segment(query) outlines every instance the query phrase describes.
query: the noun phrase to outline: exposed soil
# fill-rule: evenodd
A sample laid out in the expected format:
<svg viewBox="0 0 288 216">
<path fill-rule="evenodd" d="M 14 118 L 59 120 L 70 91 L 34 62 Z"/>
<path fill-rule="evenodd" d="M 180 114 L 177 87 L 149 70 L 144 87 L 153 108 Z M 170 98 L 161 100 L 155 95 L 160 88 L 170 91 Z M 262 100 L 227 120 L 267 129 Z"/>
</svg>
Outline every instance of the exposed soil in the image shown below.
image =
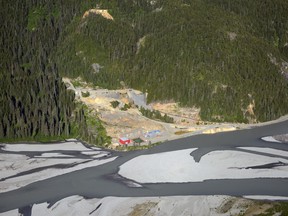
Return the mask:
<svg viewBox="0 0 288 216">
<path fill-rule="evenodd" d="M 199 115 L 200 109 L 194 107 L 190 108 L 184 107 L 180 107 L 178 103 L 172 102 L 162 103 L 162 102 L 146 104 L 146 95 L 139 91 L 132 89 L 125 89 L 111 90 L 96 88 L 78 78 L 75 80 L 71 80 L 68 78 L 63 78 L 63 82 L 66 84 L 67 88 L 73 90 L 76 96 L 76 100 L 80 101 L 87 105 L 91 111 L 96 113 L 103 122 L 107 131 L 107 135 L 112 137 L 112 143 L 111 147 L 116 148 L 120 137 L 126 137 L 131 139 L 140 138 L 144 140 L 144 144 L 153 143 L 180 138 L 186 136 L 203 133 L 208 134 L 234 130 L 249 127 L 249 125 L 224 123 L 221 124 L 201 121 Z M 143 116 L 138 109 L 140 107 L 147 109 L 159 110 L 162 115 L 166 114 L 174 119 L 174 123 L 170 124 L 150 119 Z M 148 138 L 144 134 L 151 131 L 158 130 L 162 133 L 156 136 Z M 288 135 L 281 135 L 273 137 L 278 140 L 288 142 Z M 120 104 L 113 109 L 112 102 L 116 101 Z M 72 85 L 77 81 L 77 86 Z M 90 93 L 88 95 L 84 96 L 86 92 Z"/>
<path fill-rule="evenodd" d="M 230 210 L 231 210 L 234 205 L 237 201 L 237 198 L 228 198 L 226 201 L 225 199 L 225 203 L 224 201 L 220 207 L 219 205 L 218 212 L 221 213 L 226 213 Z"/>
<path fill-rule="evenodd" d="M 274 203 L 270 202 L 258 201 L 241 198 L 232 197 L 228 197 L 217 210 L 218 213 L 223 214 L 228 213 L 228 215 L 239 215 L 238 213 L 234 212 L 236 209 L 241 210 L 241 215 L 244 216 L 250 216 L 261 215 L 267 213 L 267 210 L 272 208 Z"/>
<path fill-rule="evenodd" d="M 146 203 L 136 204 L 133 208 L 133 209 L 129 214 L 128 216 L 153 216 L 154 214 L 150 212 L 151 209 L 156 207 L 157 205 L 157 203 L 153 202 L 144 202 Z"/>
<path fill-rule="evenodd" d="M 244 212 L 243 216 L 251 216 L 260 215 L 266 213 L 268 209 L 272 208 L 274 206 L 270 203 L 258 203 L 256 202 L 249 206 L 245 213 Z"/>
<path fill-rule="evenodd" d="M 98 9 L 91 9 L 89 10 L 88 10 L 84 13 L 82 18 L 84 19 L 84 18 L 88 17 L 90 13 L 92 14 L 96 14 L 100 15 L 106 19 L 113 20 L 115 19 L 109 14 L 108 10 Z"/>
</svg>

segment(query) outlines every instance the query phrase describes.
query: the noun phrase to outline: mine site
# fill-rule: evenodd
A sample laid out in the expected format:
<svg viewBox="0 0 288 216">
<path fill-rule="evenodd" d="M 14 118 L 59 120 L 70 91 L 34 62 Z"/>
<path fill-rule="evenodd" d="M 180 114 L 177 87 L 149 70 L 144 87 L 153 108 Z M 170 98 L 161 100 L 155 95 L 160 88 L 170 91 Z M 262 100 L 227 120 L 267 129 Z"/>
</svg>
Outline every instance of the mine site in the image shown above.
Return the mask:
<svg viewBox="0 0 288 216">
<path fill-rule="evenodd" d="M 288 216 L 288 0 L 239 1 L 223 0 L 108 0 L 60 0 L 16 0 L 12 1 L 1 1 L 0 57 L 0 216 L 60 216 L 67 215 L 122 216 Z"/>
<path fill-rule="evenodd" d="M 200 119 L 199 114 L 200 110 L 196 108 L 190 108 L 180 107 L 178 103 L 172 102 L 163 103 L 155 102 L 147 105 L 147 95 L 140 91 L 134 89 L 126 88 L 115 90 L 96 88 L 83 81 L 79 78 L 72 80 L 68 78 L 62 78 L 67 88 L 74 91 L 77 100 L 87 105 L 90 111 L 95 113 L 100 118 L 107 132 L 107 135 L 111 137 L 112 141 L 108 148 L 114 149 L 120 146 L 148 146 L 152 144 L 175 139 L 196 134 L 211 134 L 219 132 L 230 131 L 249 127 L 244 124 L 219 123 L 205 122 Z M 141 113 L 141 109 L 160 114 L 163 118 L 148 118 Z M 166 123 L 164 117 L 174 122 Z"/>
</svg>

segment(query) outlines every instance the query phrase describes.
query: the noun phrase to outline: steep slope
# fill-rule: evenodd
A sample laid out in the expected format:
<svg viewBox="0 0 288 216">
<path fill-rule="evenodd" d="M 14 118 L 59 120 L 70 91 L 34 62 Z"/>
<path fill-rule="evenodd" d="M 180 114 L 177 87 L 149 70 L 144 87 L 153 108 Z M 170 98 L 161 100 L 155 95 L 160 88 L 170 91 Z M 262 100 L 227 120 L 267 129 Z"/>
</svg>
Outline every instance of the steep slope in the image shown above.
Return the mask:
<svg viewBox="0 0 288 216">
<path fill-rule="evenodd" d="M 72 136 L 82 137 L 87 140 L 89 135 L 86 125 L 85 115 L 83 109 L 74 103 L 74 93 L 67 91 L 65 86 L 61 78 L 58 73 L 58 67 L 51 59 L 51 53 L 56 47 L 57 41 L 65 28 L 71 21 L 74 15 L 79 14 L 78 4 L 78 0 L 60 2 L 56 0 L 48 1 L 44 0 L 36 1 L 30 0 L 24 1 L 18 0 L 13 2 L 5 1 L 1 1 L 0 6 L 1 27 L 0 28 L 0 43 L 1 47 L 0 58 L 0 139 L 5 141 L 9 140 L 14 141 L 22 139 L 27 140 L 34 139 L 38 140 L 66 138 Z"/>
<path fill-rule="evenodd" d="M 288 1 L 278 0 L 273 1 L 269 0 L 262 0 L 264 1 L 257 0 L 253 1 L 245 0 L 237 0 L 233 1 L 225 0 L 207 0 L 205 1 L 222 8 L 227 11 L 240 15 L 242 17 L 248 18 L 251 29 L 253 34 L 261 38 L 265 38 L 269 42 L 279 49 L 281 53 L 288 57 L 288 38 L 287 31 L 288 27 L 287 25 L 288 15 L 287 11 L 288 5 Z"/>
<path fill-rule="evenodd" d="M 283 62 L 287 61 L 287 2 L 279 0 L 251 1 L 206 0 L 116 1 L 84 1 L 60 2 L 59 1 L 17 2 L 14 8 L 9 2 L 1 2 L 3 24 L 1 28 L 1 68 L 1 116 L 0 135 L 13 138 L 17 137 L 42 135 L 49 136 L 69 135 L 72 131 L 73 95 L 67 93 L 57 73 L 74 78 L 80 76 L 96 85 L 108 88 L 121 87 L 120 83 L 148 92 L 148 101 L 167 100 L 179 101 L 184 106 L 196 106 L 201 108 L 201 117 L 206 120 L 229 121 L 263 121 L 276 118 L 288 112 L 287 95 L 288 89 Z M 84 12 L 94 8 L 94 10 L 104 9 L 114 19 L 108 19 L 97 13 L 91 13 L 83 17 Z"/>
<path fill-rule="evenodd" d="M 68 26 L 55 55 L 60 73 L 66 76 L 74 77 L 81 76 L 97 85 L 108 88 L 120 87 L 120 81 L 128 86 L 148 92 L 148 101 L 167 100 L 179 101 L 184 106 L 196 106 L 201 108 L 201 117 L 206 120 L 223 121 L 267 121 L 288 113 L 288 85 L 285 74 L 281 73 L 282 63 L 287 61 L 287 41 L 288 20 L 287 16 L 288 6 L 287 2 L 279 0 L 251 1 L 202 0 L 130 1 L 98 1 L 98 8 L 108 9 L 114 20 L 109 20 L 95 14 L 91 14 L 84 19 L 79 16 Z M 100 65 L 96 71 L 92 68 L 93 64 Z"/>
<path fill-rule="evenodd" d="M 65 87 L 61 82 L 57 73 L 57 67 L 53 64 L 48 64 L 48 57 L 55 43 L 61 22 L 48 12 L 48 8 L 54 12 L 56 8 L 51 8 L 53 4 L 47 4 L 43 1 L 38 3 L 33 3 L 33 1 L 18 1 L 14 4 L 6 1 L 1 1 L 1 17 L 3 20 L 1 27 L 1 81 L 0 104 L 1 102 L 0 117 L 0 138 L 18 138 L 34 136 L 53 136 L 68 135 L 70 132 L 70 123 L 69 119 L 73 108 L 73 96 L 65 91 Z"/>
</svg>

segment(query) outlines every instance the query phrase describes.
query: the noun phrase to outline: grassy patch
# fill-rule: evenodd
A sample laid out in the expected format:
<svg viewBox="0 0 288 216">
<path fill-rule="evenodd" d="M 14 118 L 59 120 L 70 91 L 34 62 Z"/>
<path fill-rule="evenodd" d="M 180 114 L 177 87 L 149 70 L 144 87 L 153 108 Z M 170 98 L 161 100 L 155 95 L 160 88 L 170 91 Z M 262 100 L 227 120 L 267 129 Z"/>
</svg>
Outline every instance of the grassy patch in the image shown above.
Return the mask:
<svg viewBox="0 0 288 216">
<path fill-rule="evenodd" d="M 111 137 L 107 135 L 107 133 L 105 127 L 104 128 L 103 124 L 93 109 L 89 109 L 88 105 L 80 104 L 81 105 L 84 111 L 86 120 L 87 127 L 87 131 L 86 136 L 82 137 L 81 138 L 91 144 L 92 144 L 103 147 L 108 147 L 111 143 Z"/>
<path fill-rule="evenodd" d="M 29 11 L 28 18 L 28 23 L 27 27 L 29 31 L 33 31 L 36 30 L 37 27 L 39 23 L 40 19 L 44 17 L 46 13 L 46 11 L 44 7 L 38 7 L 34 8 Z"/>
<path fill-rule="evenodd" d="M 267 210 L 267 213 L 259 214 L 262 216 L 270 216 L 277 215 L 279 214 L 285 216 L 283 215 L 288 215 L 288 202 L 278 202 L 274 204 L 273 207 Z"/>
<path fill-rule="evenodd" d="M 41 19 L 45 19 L 43 18 L 49 19 L 49 17 L 53 17 L 56 19 L 58 19 L 60 17 L 60 13 L 61 14 L 59 9 L 55 7 L 52 11 L 48 10 L 47 7 L 43 6 L 37 6 L 39 7 L 35 7 L 29 10 L 28 16 L 28 20 L 27 29 L 30 31 L 35 31 L 39 26 Z"/>
<path fill-rule="evenodd" d="M 71 80 L 71 82 L 75 88 L 80 87 L 84 87 L 84 85 L 78 80 Z"/>
<path fill-rule="evenodd" d="M 288 202 L 283 201 L 283 202 L 264 201 L 253 201 L 253 204 L 248 206 L 249 207 L 238 216 L 246 216 L 250 215 L 261 216 L 266 216 L 283 215 L 288 215 Z"/>
<path fill-rule="evenodd" d="M 86 91 L 87 92 L 81 92 L 82 97 L 89 97 L 90 96 L 90 92 Z"/>
<path fill-rule="evenodd" d="M 117 108 L 120 103 L 119 101 L 113 101 L 109 103 L 111 104 L 111 105 L 115 110 L 116 106 Z"/>
</svg>

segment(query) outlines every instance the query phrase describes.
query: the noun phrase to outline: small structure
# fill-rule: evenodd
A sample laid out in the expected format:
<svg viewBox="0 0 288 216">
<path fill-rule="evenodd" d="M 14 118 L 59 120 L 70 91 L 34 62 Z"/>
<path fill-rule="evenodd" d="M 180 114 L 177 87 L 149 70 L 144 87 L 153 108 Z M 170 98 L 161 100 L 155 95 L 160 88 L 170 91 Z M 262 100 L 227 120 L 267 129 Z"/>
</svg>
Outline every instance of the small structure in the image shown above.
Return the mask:
<svg viewBox="0 0 288 216">
<path fill-rule="evenodd" d="M 139 147 L 140 144 L 144 142 L 141 138 L 137 138 L 133 139 L 134 146 L 136 143 Z"/>
<path fill-rule="evenodd" d="M 123 145 L 126 145 L 131 143 L 131 140 L 129 138 L 125 137 L 121 137 L 119 140 L 119 143 Z"/>
<path fill-rule="evenodd" d="M 159 130 L 151 130 L 153 131 L 149 131 L 146 133 L 144 135 L 145 138 L 153 138 L 160 135 L 161 131 Z"/>
</svg>

